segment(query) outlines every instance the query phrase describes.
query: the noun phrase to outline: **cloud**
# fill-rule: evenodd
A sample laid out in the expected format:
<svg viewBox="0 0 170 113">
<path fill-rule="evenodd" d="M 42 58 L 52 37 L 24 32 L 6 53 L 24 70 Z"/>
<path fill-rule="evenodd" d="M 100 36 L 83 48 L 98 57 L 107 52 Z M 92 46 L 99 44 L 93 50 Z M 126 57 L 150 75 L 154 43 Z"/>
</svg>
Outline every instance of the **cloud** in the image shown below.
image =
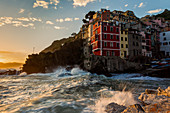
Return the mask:
<svg viewBox="0 0 170 113">
<path fill-rule="evenodd" d="M 127 4 L 124 6 L 127 7 L 129 5 Z"/>
<path fill-rule="evenodd" d="M 54 26 L 54 28 L 58 30 L 63 29 L 64 29 L 64 27 Z"/>
<path fill-rule="evenodd" d="M 141 3 L 140 3 L 138 7 L 139 7 L 139 8 L 144 6 L 143 2 Z"/>
<path fill-rule="evenodd" d="M 24 13 L 25 9 L 19 9 L 21 10 L 17 13 L 21 13 L 19 14 Z"/>
<path fill-rule="evenodd" d="M 73 3 L 74 7 L 78 6 L 82 7 L 80 6 L 84 6 L 84 7 L 88 4 L 86 3 L 97 1 L 95 0 L 73 0 Z"/>
<path fill-rule="evenodd" d="M 50 21 L 46 21 L 46 24 L 50 24 L 50 25 L 54 24 L 54 23 Z"/>
<path fill-rule="evenodd" d="M 0 27 L 6 24 L 4 23 L 0 23 Z"/>
<path fill-rule="evenodd" d="M 60 23 L 64 22 L 64 19 L 56 19 L 56 22 L 62 22 Z"/>
<path fill-rule="evenodd" d="M 59 1 L 60 0 L 49 0 L 48 2 L 45 0 L 36 0 L 34 3 L 33 8 L 40 7 L 47 8 L 45 9 L 49 8 L 49 5 L 53 5 L 54 7 L 52 8 L 57 9 L 56 6 L 58 5 Z"/>
<path fill-rule="evenodd" d="M 6 25 L 7 24 L 11 24 L 12 26 L 19 27 L 29 27 L 33 29 L 35 29 L 35 27 L 33 26 L 35 26 L 34 22 L 38 21 L 36 22 L 41 22 L 43 21 L 39 18 L 29 17 L 31 18 L 23 17 L 18 18 L 8 17 L 0 17 L 0 27 Z"/>
<path fill-rule="evenodd" d="M 79 20 L 79 18 L 74 18 L 74 20 Z"/>
<path fill-rule="evenodd" d="M 146 13 L 154 14 L 152 13 L 157 13 L 161 11 L 163 11 L 163 9 L 154 9 L 156 10 L 151 10 Z"/>
<path fill-rule="evenodd" d="M 73 19 L 71 18 L 65 18 L 65 21 L 73 21 Z"/>
<path fill-rule="evenodd" d="M 26 21 L 30 21 L 29 18 L 21 17 L 22 18 L 17 18 L 17 20 Z"/>
<path fill-rule="evenodd" d="M 79 20 L 79 18 L 71 18 L 67 17 L 63 19 L 62 18 L 60 19 L 56 19 L 56 22 L 61 22 L 59 23 L 65 22 L 69 22 L 74 20 L 75 21 Z"/>
</svg>

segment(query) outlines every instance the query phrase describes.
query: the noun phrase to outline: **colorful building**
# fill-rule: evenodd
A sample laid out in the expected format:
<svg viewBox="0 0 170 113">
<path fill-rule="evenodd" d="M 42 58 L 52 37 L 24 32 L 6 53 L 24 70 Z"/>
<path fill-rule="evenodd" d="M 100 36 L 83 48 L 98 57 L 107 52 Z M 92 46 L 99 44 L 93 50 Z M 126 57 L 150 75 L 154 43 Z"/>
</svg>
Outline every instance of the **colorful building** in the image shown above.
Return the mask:
<svg viewBox="0 0 170 113">
<path fill-rule="evenodd" d="M 120 56 L 120 41 L 119 30 L 119 26 L 118 22 L 102 22 L 98 21 L 93 24 L 93 34 L 91 38 L 91 40 L 92 50 L 94 55 L 107 56 Z"/>
<path fill-rule="evenodd" d="M 128 28 L 127 30 L 125 24 L 121 24 L 120 30 L 119 34 L 120 32 L 120 57 L 124 59 L 127 58 L 128 54 L 129 56 L 128 51 Z"/>
</svg>

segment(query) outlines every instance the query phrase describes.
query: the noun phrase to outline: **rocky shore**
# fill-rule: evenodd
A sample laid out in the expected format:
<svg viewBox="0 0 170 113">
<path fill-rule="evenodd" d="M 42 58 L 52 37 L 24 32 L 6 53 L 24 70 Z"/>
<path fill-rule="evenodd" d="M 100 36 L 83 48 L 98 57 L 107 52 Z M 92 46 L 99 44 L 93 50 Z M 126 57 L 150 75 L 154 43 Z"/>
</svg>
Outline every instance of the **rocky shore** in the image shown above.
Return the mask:
<svg viewBox="0 0 170 113">
<path fill-rule="evenodd" d="M 139 97 L 138 98 L 138 103 L 140 104 L 137 104 L 131 105 L 127 107 L 120 105 L 119 105 L 115 103 L 111 103 L 106 106 L 105 111 L 108 113 L 170 113 L 170 85 L 168 88 L 164 90 L 159 87 L 157 90 L 154 90 L 146 89 L 144 93 L 141 93 Z"/>
</svg>

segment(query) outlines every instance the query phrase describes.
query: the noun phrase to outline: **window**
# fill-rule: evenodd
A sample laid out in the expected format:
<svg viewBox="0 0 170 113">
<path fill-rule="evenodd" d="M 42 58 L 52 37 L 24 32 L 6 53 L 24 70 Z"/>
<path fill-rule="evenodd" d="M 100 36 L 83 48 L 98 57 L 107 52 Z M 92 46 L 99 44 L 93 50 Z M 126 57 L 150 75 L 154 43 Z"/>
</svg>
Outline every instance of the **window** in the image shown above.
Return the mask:
<svg viewBox="0 0 170 113">
<path fill-rule="evenodd" d="M 127 41 L 127 37 L 125 37 L 125 41 Z"/>
<path fill-rule="evenodd" d="M 127 34 L 127 31 L 125 31 L 125 34 Z"/>
<path fill-rule="evenodd" d="M 136 46 L 139 46 L 138 42 L 136 42 Z"/>
<path fill-rule="evenodd" d="M 121 44 L 121 48 L 123 48 L 123 44 Z"/>
<path fill-rule="evenodd" d="M 123 37 L 121 37 L 121 41 L 123 41 Z"/>
<path fill-rule="evenodd" d="M 110 56 L 110 52 L 108 50 L 106 53 L 107 56 Z"/>
<path fill-rule="evenodd" d="M 163 33 L 163 36 L 165 36 L 165 33 Z"/>
<path fill-rule="evenodd" d="M 104 46 L 107 47 L 107 42 L 104 42 Z"/>
<path fill-rule="evenodd" d="M 135 42 L 133 42 L 133 46 L 135 46 Z"/>
<path fill-rule="evenodd" d="M 113 27 L 110 27 L 110 31 L 113 32 Z"/>
<path fill-rule="evenodd" d="M 170 46 L 170 41 L 169 44 Z"/>
<path fill-rule="evenodd" d="M 128 44 L 126 44 L 126 48 L 128 48 Z"/>
<path fill-rule="evenodd" d="M 121 31 L 121 34 L 123 34 L 123 31 Z"/>
<path fill-rule="evenodd" d="M 105 31 L 107 31 L 107 27 L 105 25 L 104 30 Z"/>
<path fill-rule="evenodd" d="M 107 34 L 104 34 L 104 39 L 107 39 Z"/>
<path fill-rule="evenodd" d="M 119 40 L 119 36 L 117 34 L 116 39 Z"/>
<path fill-rule="evenodd" d="M 111 52 L 112 56 L 116 55 L 114 53 L 114 51 Z"/>
<path fill-rule="evenodd" d="M 110 39 L 113 39 L 113 35 L 110 35 Z"/>
<path fill-rule="evenodd" d="M 116 43 L 116 47 L 119 47 L 119 43 Z"/>
<path fill-rule="evenodd" d="M 119 32 L 119 28 L 116 28 L 116 32 Z"/>
<path fill-rule="evenodd" d="M 166 38 L 165 36 L 163 40 L 166 40 Z"/>
<path fill-rule="evenodd" d="M 136 36 L 136 40 L 138 40 L 138 36 Z"/>
<path fill-rule="evenodd" d="M 110 47 L 113 47 L 113 42 L 110 42 Z"/>
</svg>

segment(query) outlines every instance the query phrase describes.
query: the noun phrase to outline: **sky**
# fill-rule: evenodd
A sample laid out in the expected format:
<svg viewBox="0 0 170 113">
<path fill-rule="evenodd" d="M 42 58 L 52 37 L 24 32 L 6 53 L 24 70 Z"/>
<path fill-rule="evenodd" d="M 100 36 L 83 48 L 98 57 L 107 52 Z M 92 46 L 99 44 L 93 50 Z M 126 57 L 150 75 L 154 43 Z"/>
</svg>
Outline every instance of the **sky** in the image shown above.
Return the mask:
<svg viewBox="0 0 170 113">
<path fill-rule="evenodd" d="M 19 62 L 24 63 L 25 59 L 28 54 L 33 54 L 33 48 L 35 48 L 35 53 L 38 53 L 51 44 L 54 40 L 58 40 L 62 38 L 66 38 L 70 36 L 71 33 L 75 32 L 77 33 L 83 23 L 82 20 L 86 14 L 90 11 L 97 11 L 101 9 L 101 8 L 105 8 L 111 10 L 111 11 L 115 10 L 119 10 L 123 11 L 130 10 L 134 11 L 137 17 L 142 17 L 146 15 L 151 15 L 161 13 L 165 9 L 170 9 L 170 0 L 0 0 L 0 62 Z"/>
</svg>

